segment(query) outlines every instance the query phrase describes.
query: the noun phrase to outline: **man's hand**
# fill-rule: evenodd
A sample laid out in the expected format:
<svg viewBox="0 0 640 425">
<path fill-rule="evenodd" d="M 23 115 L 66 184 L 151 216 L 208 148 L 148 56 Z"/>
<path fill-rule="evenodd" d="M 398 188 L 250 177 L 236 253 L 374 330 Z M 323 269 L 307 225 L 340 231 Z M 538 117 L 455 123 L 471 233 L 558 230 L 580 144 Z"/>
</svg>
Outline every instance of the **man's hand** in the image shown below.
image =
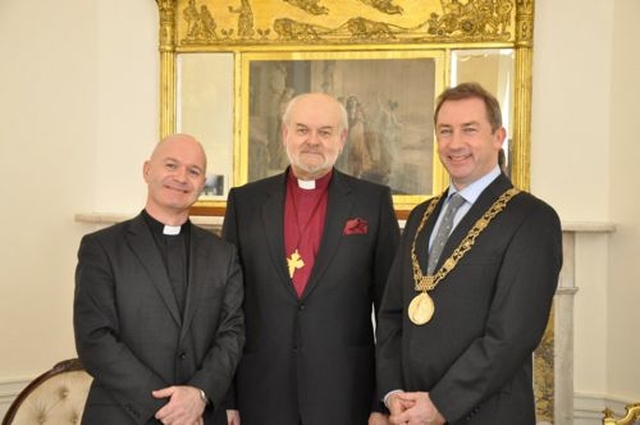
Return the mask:
<svg viewBox="0 0 640 425">
<path fill-rule="evenodd" d="M 409 393 L 403 393 L 393 394 L 388 402 L 391 413 L 390 420 L 392 424 L 399 425 L 443 425 L 446 421 L 431 400 L 428 393 L 424 392 L 411 392 Z M 391 405 L 393 403 L 393 411 Z"/>
<path fill-rule="evenodd" d="M 203 424 L 202 416 L 206 406 L 200 395 L 200 390 L 194 387 L 188 386 L 171 386 L 169 387 L 153 391 L 152 394 L 157 399 L 169 398 L 169 402 L 156 412 L 155 418 L 165 425 L 196 425 Z"/>
<path fill-rule="evenodd" d="M 400 391 L 396 391 L 389 396 L 386 404 L 390 412 L 391 417 L 399 415 L 406 410 L 411 407 L 413 407 L 414 403 L 406 400 L 402 396 L 407 393 Z"/>
<path fill-rule="evenodd" d="M 227 420 L 227 424 L 230 425 L 241 425 L 240 419 L 240 415 L 238 410 L 226 410 Z"/>
<path fill-rule="evenodd" d="M 389 425 L 390 423 L 387 415 L 384 414 L 379 412 L 372 412 L 369 417 L 368 421 L 368 425 Z"/>
</svg>

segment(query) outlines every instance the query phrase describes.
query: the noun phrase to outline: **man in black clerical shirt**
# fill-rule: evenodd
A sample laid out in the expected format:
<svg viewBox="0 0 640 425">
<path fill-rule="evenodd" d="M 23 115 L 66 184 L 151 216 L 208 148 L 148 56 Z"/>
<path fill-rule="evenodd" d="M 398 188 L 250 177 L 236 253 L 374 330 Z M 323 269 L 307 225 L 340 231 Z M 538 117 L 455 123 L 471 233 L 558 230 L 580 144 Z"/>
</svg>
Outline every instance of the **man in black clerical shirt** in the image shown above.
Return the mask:
<svg viewBox="0 0 640 425">
<path fill-rule="evenodd" d="M 94 377 L 82 419 L 82 424 L 227 424 L 226 415 L 220 401 L 227 391 L 240 357 L 244 340 L 244 324 L 241 306 L 243 298 L 242 277 L 235 248 L 211 233 L 189 222 L 189 209 L 204 187 L 206 160 L 202 147 L 192 136 L 177 134 L 161 140 L 144 166 L 143 174 L 148 187 L 147 201 L 143 212 L 133 219 L 85 236 L 79 248 L 74 307 L 74 327 L 77 351 L 85 368 Z"/>
</svg>

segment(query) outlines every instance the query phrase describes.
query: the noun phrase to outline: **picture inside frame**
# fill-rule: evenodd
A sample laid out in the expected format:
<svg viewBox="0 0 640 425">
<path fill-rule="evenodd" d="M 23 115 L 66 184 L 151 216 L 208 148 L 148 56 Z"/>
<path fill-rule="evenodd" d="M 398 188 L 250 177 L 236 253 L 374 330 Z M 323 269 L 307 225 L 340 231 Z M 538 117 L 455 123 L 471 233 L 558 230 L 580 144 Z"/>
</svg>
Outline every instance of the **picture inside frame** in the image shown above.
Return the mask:
<svg viewBox="0 0 640 425">
<path fill-rule="evenodd" d="M 282 114 L 287 103 L 293 96 L 306 92 L 318 91 L 333 95 L 346 106 L 350 129 L 345 148 L 336 165 L 341 171 L 374 182 L 389 185 L 394 195 L 431 195 L 433 180 L 433 122 L 432 117 L 435 96 L 436 62 L 434 58 L 386 58 L 376 59 L 253 60 L 249 61 L 248 182 L 282 172 L 288 163 L 281 139 Z"/>
</svg>

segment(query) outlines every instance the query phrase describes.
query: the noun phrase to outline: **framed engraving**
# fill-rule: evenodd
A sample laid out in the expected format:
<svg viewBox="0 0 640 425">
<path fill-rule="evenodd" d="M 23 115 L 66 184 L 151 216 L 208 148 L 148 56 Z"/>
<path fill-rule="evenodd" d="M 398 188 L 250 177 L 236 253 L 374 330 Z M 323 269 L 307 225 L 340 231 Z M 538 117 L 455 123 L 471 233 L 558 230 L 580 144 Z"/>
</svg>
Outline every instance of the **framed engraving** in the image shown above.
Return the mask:
<svg viewBox="0 0 640 425">
<path fill-rule="evenodd" d="M 281 116 L 289 99 L 299 93 L 320 91 L 331 94 L 341 101 L 347 110 L 349 133 L 345 148 L 336 165 L 342 171 L 360 178 L 390 186 L 397 202 L 410 204 L 431 194 L 433 185 L 433 119 L 434 98 L 443 86 L 444 55 L 432 52 L 316 52 L 296 55 L 296 60 L 288 59 L 289 54 L 279 55 L 259 53 L 243 55 L 243 85 L 249 88 L 250 96 L 242 115 L 249 118 L 242 126 L 241 159 L 247 158 L 247 181 L 252 181 L 282 172 L 289 163 L 281 142 Z"/>
</svg>

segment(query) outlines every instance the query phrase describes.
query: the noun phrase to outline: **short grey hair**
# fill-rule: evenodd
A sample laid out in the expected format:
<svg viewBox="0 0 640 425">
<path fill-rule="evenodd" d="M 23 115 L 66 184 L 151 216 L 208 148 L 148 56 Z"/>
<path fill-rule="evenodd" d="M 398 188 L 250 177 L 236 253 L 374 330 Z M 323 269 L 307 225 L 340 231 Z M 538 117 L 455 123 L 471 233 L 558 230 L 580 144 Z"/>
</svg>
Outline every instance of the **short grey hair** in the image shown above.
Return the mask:
<svg viewBox="0 0 640 425">
<path fill-rule="evenodd" d="M 347 112 L 345 106 L 339 101 L 332 96 L 325 93 L 315 93 L 316 94 L 322 94 L 328 97 L 333 99 L 338 106 L 340 111 L 340 115 L 339 130 L 349 130 L 348 117 Z M 290 123 L 290 116 L 294 106 L 299 100 L 304 98 L 314 93 L 303 93 L 294 97 L 288 102 L 282 117 L 282 121 L 287 125 L 291 124 Z"/>
</svg>

